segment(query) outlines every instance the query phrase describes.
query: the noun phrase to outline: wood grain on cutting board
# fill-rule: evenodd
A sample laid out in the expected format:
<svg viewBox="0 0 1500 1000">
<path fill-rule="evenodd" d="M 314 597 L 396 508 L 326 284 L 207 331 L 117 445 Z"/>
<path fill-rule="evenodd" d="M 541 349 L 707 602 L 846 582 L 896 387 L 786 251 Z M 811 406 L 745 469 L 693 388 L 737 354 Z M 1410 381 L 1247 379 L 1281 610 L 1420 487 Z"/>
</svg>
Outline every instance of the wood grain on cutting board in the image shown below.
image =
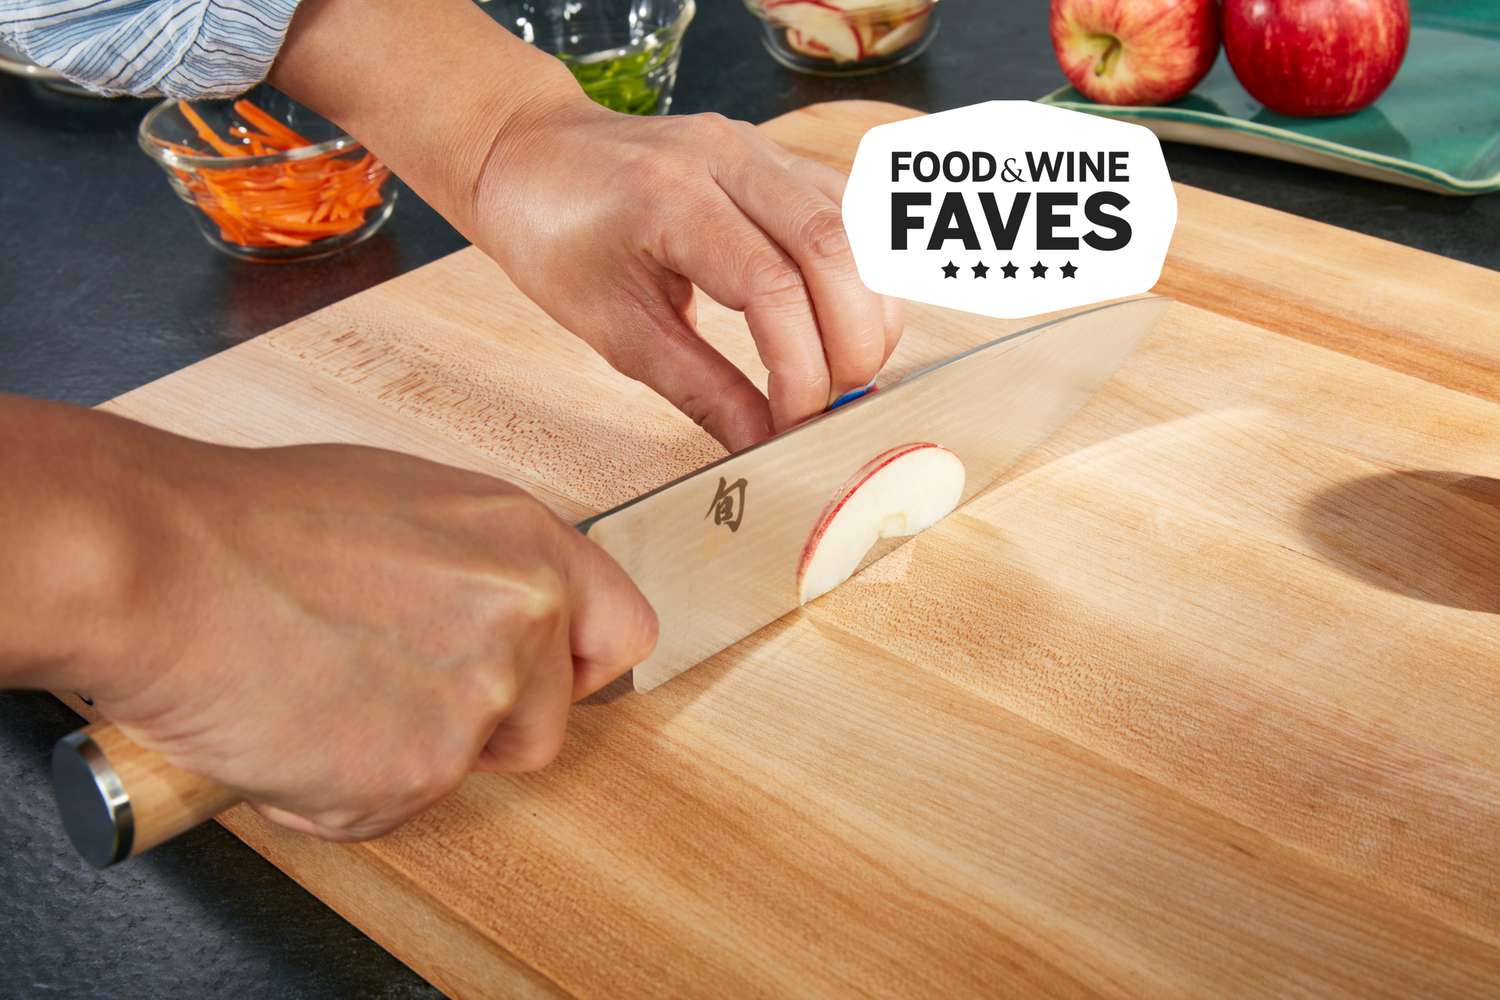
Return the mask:
<svg viewBox="0 0 1500 1000">
<path fill-rule="evenodd" d="M 1180 222 L 1159 291 L 1179 300 L 1136 356 L 1080 415 L 992 490 L 822 601 L 793 613 L 648 696 L 617 686 L 577 708 L 563 756 L 542 774 L 474 777 L 449 801 L 380 842 L 338 847 L 283 832 L 242 807 L 224 818 L 231 829 L 440 987 L 454 995 L 1241 995 L 1480 996 L 1500 988 L 1500 274 L 1180 186 Z M 471 249 L 401 277 L 109 403 L 106 408 L 191 435 L 247 446 L 337 440 L 387 446 L 507 477 L 532 489 L 568 519 L 599 511 L 718 456 L 716 445 L 647 389 L 623 379 L 526 301 L 489 261 Z M 819 104 L 765 125 L 792 149 L 844 166 L 866 128 L 911 113 L 886 104 Z M 904 372 L 1020 326 L 913 305 L 892 371 Z M 703 333 L 749 371 L 764 377 L 739 318 L 705 302 Z"/>
</svg>

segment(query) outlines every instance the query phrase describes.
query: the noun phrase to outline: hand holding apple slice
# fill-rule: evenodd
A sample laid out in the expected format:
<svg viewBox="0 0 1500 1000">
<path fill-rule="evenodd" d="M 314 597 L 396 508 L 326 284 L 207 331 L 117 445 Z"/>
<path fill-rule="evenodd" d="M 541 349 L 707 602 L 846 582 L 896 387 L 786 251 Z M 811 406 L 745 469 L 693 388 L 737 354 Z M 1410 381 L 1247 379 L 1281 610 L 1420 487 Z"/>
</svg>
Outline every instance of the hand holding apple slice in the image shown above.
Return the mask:
<svg viewBox="0 0 1500 1000">
<path fill-rule="evenodd" d="M 956 454 L 936 444 L 922 442 L 899 446 L 880 454 L 856 472 L 825 507 L 805 545 L 797 572 L 798 598 L 803 604 L 833 589 L 850 577 L 871 547 L 880 539 L 913 535 L 931 526 L 953 510 L 963 495 L 965 468 Z"/>
</svg>

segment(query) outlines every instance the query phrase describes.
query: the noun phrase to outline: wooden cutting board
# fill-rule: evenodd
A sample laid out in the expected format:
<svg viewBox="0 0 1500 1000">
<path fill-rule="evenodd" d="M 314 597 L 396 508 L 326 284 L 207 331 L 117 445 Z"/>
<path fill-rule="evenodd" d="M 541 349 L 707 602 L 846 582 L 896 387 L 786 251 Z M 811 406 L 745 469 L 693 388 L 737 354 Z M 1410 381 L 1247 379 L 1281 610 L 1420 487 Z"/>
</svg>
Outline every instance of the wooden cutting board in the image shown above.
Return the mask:
<svg viewBox="0 0 1500 1000">
<path fill-rule="evenodd" d="M 380 842 L 340 847 L 284 832 L 240 807 L 225 825 L 447 993 L 460 996 L 1137 995 L 1142 997 L 1320 994 L 1422 997 L 1500 994 L 1500 274 L 1181 186 L 1181 219 L 1159 291 L 1180 300 L 1138 354 L 1078 417 L 996 487 L 824 600 L 793 613 L 648 696 L 618 685 L 577 708 L 561 760 L 540 774 L 511 779 L 476 775 L 449 801 Z M 622 378 L 527 302 L 487 258 L 466 249 L 109 403 L 107 409 L 199 437 L 248 446 L 338 440 L 395 448 L 519 481 L 571 520 L 605 508 L 716 457 L 717 446 L 649 391 Z M 796 151 L 844 166 L 866 128 L 913 113 L 889 105 L 853 102 L 814 106 L 766 124 L 766 132 Z M 1018 326 L 915 306 L 891 369 L 902 373 Z M 706 304 L 705 336 L 762 377 L 738 317 Z"/>
</svg>

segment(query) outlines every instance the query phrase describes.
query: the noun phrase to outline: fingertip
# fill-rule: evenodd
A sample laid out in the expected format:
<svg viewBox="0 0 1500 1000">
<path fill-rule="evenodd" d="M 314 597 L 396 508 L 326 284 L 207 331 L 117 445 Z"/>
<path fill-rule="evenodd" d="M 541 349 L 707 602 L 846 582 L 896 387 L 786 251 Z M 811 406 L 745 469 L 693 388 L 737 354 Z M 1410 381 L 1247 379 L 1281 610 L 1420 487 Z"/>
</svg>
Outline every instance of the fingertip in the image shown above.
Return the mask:
<svg viewBox="0 0 1500 1000">
<path fill-rule="evenodd" d="M 839 305 L 843 323 L 837 337 L 825 337 L 825 350 L 828 355 L 830 367 L 835 373 L 837 395 L 856 390 L 869 384 L 878 374 L 887 359 L 894 343 L 892 325 L 898 339 L 901 320 L 899 305 L 893 313 L 887 299 L 864 286 L 857 274 L 850 273 L 847 280 L 855 289 L 847 293 L 850 301 Z"/>
</svg>

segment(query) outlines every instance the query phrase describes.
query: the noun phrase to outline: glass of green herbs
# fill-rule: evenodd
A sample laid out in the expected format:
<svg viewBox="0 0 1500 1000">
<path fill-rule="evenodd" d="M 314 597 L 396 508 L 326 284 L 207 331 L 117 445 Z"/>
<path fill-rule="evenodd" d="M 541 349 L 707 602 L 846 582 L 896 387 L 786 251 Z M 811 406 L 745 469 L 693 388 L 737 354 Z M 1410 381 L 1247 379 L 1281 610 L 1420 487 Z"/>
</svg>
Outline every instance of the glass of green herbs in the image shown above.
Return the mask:
<svg viewBox="0 0 1500 1000">
<path fill-rule="evenodd" d="M 666 113 L 670 107 L 683 36 L 695 13 L 694 0 L 478 0 L 482 8 L 522 39 L 560 58 L 568 67 L 588 95 L 599 104 L 624 113 L 646 115 Z"/>
</svg>

